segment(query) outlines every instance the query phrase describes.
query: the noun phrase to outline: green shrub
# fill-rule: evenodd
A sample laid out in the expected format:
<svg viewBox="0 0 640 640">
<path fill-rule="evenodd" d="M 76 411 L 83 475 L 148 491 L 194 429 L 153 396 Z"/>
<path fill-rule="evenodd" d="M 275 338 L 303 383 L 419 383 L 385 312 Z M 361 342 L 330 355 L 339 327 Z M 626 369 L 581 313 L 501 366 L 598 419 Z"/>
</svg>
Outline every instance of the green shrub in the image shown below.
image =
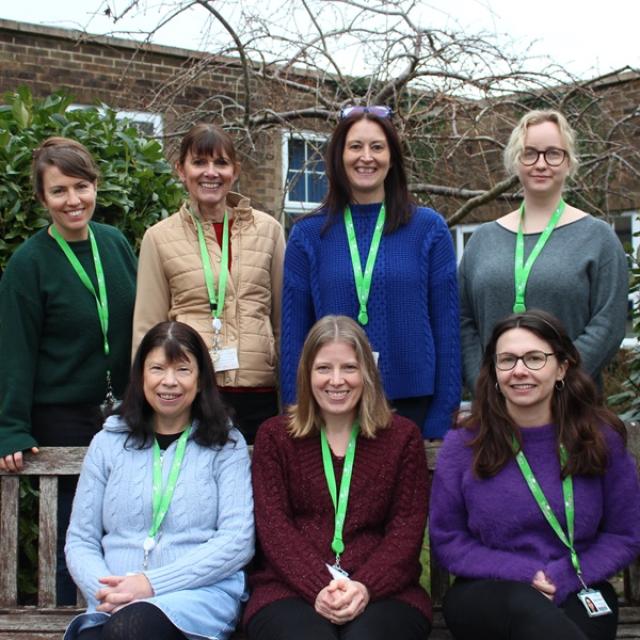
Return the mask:
<svg viewBox="0 0 640 640">
<path fill-rule="evenodd" d="M 132 123 L 117 119 L 114 111 L 107 108 L 90 108 L 67 111 L 73 97 L 58 92 L 40 100 L 34 100 L 28 88 L 22 86 L 14 93 L 6 94 L 0 108 L 0 272 L 18 245 L 48 223 L 46 212 L 33 195 L 30 177 L 32 152 L 47 137 L 57 135 L 73 138 L 86 145 L 97 161 L 101 174 L 99 185 L 95 219 L 119 227 L 136 249 L 146 228 L 178 208 L 184 194 L 182 187 L 174 176 L 170 165 L 164 157 L 161 144 L 140 132 Z"/>
</svg>

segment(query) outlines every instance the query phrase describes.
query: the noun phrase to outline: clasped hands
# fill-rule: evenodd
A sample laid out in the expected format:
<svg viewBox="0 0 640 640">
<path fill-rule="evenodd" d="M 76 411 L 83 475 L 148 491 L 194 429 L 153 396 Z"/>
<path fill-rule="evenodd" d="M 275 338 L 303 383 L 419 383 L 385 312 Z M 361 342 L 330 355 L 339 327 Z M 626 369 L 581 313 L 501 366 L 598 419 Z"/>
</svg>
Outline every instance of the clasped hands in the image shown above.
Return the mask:
<svg viewBox="0 0 640 640">
<path fill-rule="evenodd" d="M 96 598 L 100 603 L 97 607 L 97 611 L 108 613 L 114 613 L 119 609 L 132 601 L 150 597 L 154 595 L 153 590 L 147 578 L 143 573 L 124 576 L 107 576 L 99 579 L 99 582 L 105 586 L 97 591 Z"/>
<path fill-rule="evenodd" d="M 346 579 L 334 579 L 318 593 L 315 602 L 315 611 L 333 623 L 340 625 L 349 622 L 362 613 L 369 601 L 369 593 L 365 585 L 359 582 L 350 580 Z"/>
</svg>

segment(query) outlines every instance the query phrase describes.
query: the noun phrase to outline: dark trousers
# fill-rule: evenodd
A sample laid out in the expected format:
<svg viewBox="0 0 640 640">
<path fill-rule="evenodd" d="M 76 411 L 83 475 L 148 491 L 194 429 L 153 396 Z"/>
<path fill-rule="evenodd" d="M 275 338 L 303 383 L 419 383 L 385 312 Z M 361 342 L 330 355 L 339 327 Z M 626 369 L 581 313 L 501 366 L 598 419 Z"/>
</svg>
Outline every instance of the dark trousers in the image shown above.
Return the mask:
<svg viewBox="0 0 640 640">
<path fill-rule="evenodd" d="M 92 405 L 36 405 L 32 411 L 32 433 L 39 446 L 88 446 L 92 438 L 101 428 L 102 416 L 99 407 Z M 58 491 L 58 509 L 56 595 L 58 605 L 72 605 L 76 603 L 76 587 L 67 569 L 64 553 L 64 545 L 78 478 L 62 476 L 59 480 Z"/>
<path fill-rule="evenodd" d="M 77 640 L 185 640 L 185 636 L 180 632 L 160 609 L 152 604 L 144 602 L 135 602 L 114 613 L 103 625 L 83 630 L 77 636 Z"/>
<path fill-rule="evenodd" d="M 318 614 L 310 604 L 299 598 L 290 598 L 274 602 L 259 610 L 250 621 L 247 630 L 249 640 L 425 640 L 430 632 L 431 625 L 427 618 L 418 610 L 404 602 L 388 599 L 369 603 L 362 613 L 352 621 L 343 625 L 337 625 Z"/>
<path fill-rule="evenodd" d="M 422 431 L 426 416 L 433 396 L 418 396 L 407 398 L 398 398 L 389 401 L 392 407 L 398 415 L 405 417 L 413 421 L 419 428 Z"/>
<path fill-rule="evenodd" d="M 250 391 L 232 392 L 220 389 L 221 396 L 226 405 L 232 409 L 232 418 L 249 445 L 254 443 L 258 428 L 263 422 L 279 413 L 277 392 L 254 392 Z"/>
<path fill-rule="evenodd" d="M 446 594 L 443 607 L 446 623 L 457 640 L 615 640 L 618 615 L 617 597 L 611 585 L 607 582 L 598 583 L 594 588 L 600 590 L 613 614 L 593 618 L 589 617 L 584 607 L 574 593 L 558 606 L 530 585 L 514 581 L 458 579 Z"/>
</svg>

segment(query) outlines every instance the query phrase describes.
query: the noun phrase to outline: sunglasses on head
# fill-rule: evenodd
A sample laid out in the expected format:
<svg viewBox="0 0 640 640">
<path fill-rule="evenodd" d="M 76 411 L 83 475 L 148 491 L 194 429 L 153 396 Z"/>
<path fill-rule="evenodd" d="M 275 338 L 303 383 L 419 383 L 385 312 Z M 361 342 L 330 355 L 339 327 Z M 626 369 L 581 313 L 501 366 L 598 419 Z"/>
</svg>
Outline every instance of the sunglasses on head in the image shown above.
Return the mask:
<svg viewBox="0 0 640 640">
<path fill-rule="evenodd" d="M 374 105 L 372 106 L 350 106 L 342 108 L 339 113 L 339 119 L 342 120 L 356 114 L 371 114 L 381 118 L 391 118 L 393 112 L 390 107 L 382 105 Z"/>
</svg>

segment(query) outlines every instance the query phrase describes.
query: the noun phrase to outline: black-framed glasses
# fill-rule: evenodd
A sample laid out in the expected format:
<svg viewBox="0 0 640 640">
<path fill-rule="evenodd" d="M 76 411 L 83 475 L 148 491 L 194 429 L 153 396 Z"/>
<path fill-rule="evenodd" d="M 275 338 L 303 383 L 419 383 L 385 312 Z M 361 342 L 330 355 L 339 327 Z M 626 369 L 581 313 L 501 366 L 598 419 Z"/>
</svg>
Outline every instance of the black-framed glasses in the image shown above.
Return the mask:
<svg viewBox="0 0 640 640">
<path fill-rule="evenodd" d="M 566 151 L 559 148 L 551 147 L 545 150 L 539 150 L 532 147 L 525 147 L 519 157 L 519 161 L 525 166 L 531 166 L 537 163 L 541 154 L 548 165 L 553 167 L 561 165 L 567 155 Z"/>
<path fill-rule="evenodd" d="M 344 107 L 339 111 L 339 119 L 342 120 L 354 114 L 371 114 L 381 118 L 391 118 L 393 112 L 390 107 L 383 105 L 377 105 L 365 106 L 356 105 Z"/>
<path fill-rule="evenodd" d="M 521 356 L 506 352 L 502 353 L 498 353 L 494 355 L 494 362 L 497 369 L 504 371 L 513 370 L 520 359 L 529 370 L 541 370 L 546 364 L 549 356 L 555 355 L 555 352 L 546 352 L 534 350 L 528 352 Z"/>
</svg>

